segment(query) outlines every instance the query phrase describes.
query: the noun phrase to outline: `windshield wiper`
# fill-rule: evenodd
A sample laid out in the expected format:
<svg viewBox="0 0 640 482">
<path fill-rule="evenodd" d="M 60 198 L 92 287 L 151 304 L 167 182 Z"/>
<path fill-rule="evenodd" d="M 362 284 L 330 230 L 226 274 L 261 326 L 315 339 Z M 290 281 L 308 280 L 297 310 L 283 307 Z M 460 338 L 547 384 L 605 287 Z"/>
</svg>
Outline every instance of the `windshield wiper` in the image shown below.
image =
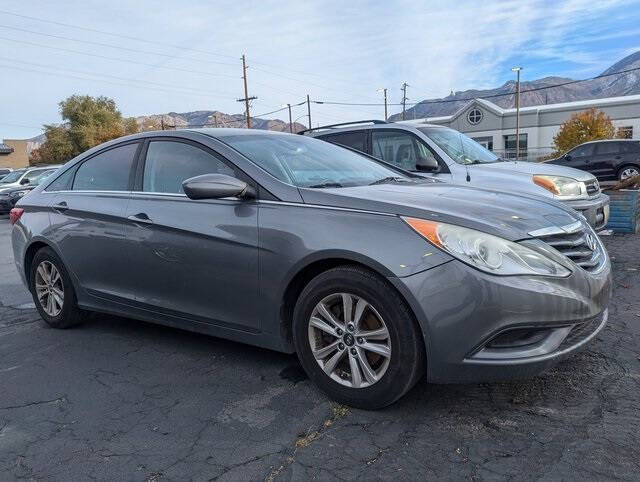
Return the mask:
<svg viewBox="0 0 640 482">
<path fill-rule="evenodd" d="M 338 188 L 343 187 L 343 185 L 339 183 L 335 182 L 325 182 L 327 183 L 323 183 L 307 186 L 309 188 Z"/>
<path fill-rule="evenodd" d="M 391 177 L 386 177 L 369 183 L 369 185 L 375 185 L 382 184 L 390 182 L 413 182 L 409 179 L 401 177 L 400 177 L 389 176 Z"/>
</svg>

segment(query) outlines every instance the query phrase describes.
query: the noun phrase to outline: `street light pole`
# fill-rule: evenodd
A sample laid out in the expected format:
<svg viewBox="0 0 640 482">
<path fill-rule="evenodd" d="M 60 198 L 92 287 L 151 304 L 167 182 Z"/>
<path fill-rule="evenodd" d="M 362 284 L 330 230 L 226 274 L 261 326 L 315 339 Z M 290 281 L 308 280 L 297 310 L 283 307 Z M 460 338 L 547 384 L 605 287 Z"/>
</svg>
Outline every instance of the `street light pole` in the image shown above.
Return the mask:
<svg viewBox="0 0 640 482">
<path fill-rule="evenodd" d="M 519 116 L 520 104 L 520 72 L 522 69 L 522 67 L 518 66 L 511 69 L 513 71 L 517 73 L 516 94 L 515 105 L 516 103 L 516 160 L 519 160 L 520 146 L 519 132 L 520 128 L 520 120 Z"/>
<path fill-rule="evenodd" d="M 388 117 L 387 102 L 387 88 L 381 88 L 377 90 L 378 92 L 382 91 L 384 95 L 384 119 L 386 122 Z"/>
</svg>

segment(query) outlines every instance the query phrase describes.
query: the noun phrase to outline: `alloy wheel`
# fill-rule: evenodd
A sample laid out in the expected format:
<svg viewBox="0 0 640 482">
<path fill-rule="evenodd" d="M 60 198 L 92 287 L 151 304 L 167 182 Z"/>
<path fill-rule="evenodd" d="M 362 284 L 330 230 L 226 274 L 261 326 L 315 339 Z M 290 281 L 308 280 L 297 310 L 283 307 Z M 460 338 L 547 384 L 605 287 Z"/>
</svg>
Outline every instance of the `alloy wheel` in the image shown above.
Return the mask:
<svg viewBox="0 0 640 482">
<path fill-rule="evenodd" d="M 628 167 L 623 170 L 620 175 L 620 180 L 625 180 L 632 177 L 640 175 L 640 171 L 636 168 L 632 167 Z"/>
<path fill-rule="evenodd" d="M 350 388 L 363 388 L 373 385 L 381 379 L 387 370 L 391 357 L 391 341 L 389 332 L 383 318 L 373 306 L 363 298 L 349 293 L 336 293 L 323 298 L 313 310 L 308 324 L 308 338 L 314 358 L 326 374 L 335 381 Z"/>
<path fill-rule="evenodd" d="M 54 317 L 58 316 L 62 310 L 64 302 L 64 285 L 59 270 L 49 261 L 42 261 L 38 266 L 36 271 L 35 286 L 37 298 L 41 306 L 47 315 Z"/>
</svg>

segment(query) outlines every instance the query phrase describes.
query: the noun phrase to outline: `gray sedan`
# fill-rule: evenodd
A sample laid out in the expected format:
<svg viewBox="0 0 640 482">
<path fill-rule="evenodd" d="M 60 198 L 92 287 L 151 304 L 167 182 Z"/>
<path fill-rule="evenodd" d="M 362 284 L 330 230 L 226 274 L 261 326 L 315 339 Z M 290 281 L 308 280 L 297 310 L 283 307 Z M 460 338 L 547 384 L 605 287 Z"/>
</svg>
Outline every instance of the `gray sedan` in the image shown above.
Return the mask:
<svg viewBox="0 0 640 482">
<path fill-rule="evenodd" d="M 611 286 L 610 262 L 602 243 L 583 217 L 556 201 L 428 181 L 350 150 L 307 137 L 253 130 L 208 129 L 138 134 L 103 144 L 77 157 L 24 197 L 12 211 L 14 262 L 32 294 L 41 317 L 51 326 L 64 329 L 81 322 L 88 311 L 106 312 L 214 335 L 289 353 L 296 352 L 309 377 L 334 399 L 357 407 L 380 408 L 400 398 L 424 373 L 433 382 L 479 381 L 533 375 L 589 342 L 605 326 Z"/>
</svg>

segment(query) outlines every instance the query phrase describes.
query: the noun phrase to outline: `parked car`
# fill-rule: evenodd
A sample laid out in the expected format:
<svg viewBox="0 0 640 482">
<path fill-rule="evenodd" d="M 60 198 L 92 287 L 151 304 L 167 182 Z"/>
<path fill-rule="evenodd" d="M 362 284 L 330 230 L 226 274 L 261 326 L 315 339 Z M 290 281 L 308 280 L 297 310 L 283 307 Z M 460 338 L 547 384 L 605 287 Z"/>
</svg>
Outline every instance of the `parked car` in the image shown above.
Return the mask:
<svg viewBox="0 0 640 482">
<path fill-rule="evenodd" d="M 322 127 L 303 132 L 304 134 L 361 151 L 407 170 L 434 177 L 452 183 L 519 193 L 529 193 L 559 200 L 581 213 L 597 231 L 605 227 L 609 216 L 609 197 L 601 192 L 598 181 L 591 174 L 571 168 L 543 163 L 520 162 L 502 159 L 465 135 L 452 129 L 438 125 L 390 123 L 382 121 L 365 121 L 358 123 L 348 123 Z"/>
<path fill-rule="evenodd" d="M 28 185 L 35 179 L 42 174 L 43 171 L 53 169 L 57 169 L 60 165 L 51 165 L 49 166 L 31 167 L 18 169 L 6 175 L 4 178 L 0 179 L 0 192 L 12 189 L 16 187 L 20 187 Z"/>
<path fill-rule="evenodd" d="M 12 169 L 10 168 L 0 168 L 0 180 L 5 177 L 5 176 L 11 172 L 12 172 Z"/>
<path fill-rule="evenodd" d="M 237 128 L 145 132 L 109 142 L 78 156 L 23 198 L 11 212 L 13 250 L 17 269 L 30 290 L 42 319 L 54 328 L 66 328 L 81 322 L 86 311 L 106 312 L 200 332 L 289 353 L 296 352 L 309 378 L 336 400 L 370 410 L 390 404 L 412 387 L 424 372 L 434 382 L 473 382 L 536 374 L 591 341 L 606 325 L 611 286 L 610 260 L 596 233 L 574 210 L 549 198 L 505 193 L 424 180 L 353 151 L 305 136 Z"/>
<path fill-rule="evenodd" d="M 574 148 L 558 158 L 548 161 L 551 164 L 566 166 L 589 172 L 601 181 L 618 181 L 640 175 L 640 140 L 617 139 L 615 140 L 603 140 L 584 143 Z"/>
<path fill-rule="evenodd" d="M 0 189 L 0 214 L 8 214 L 10 211 L 22 197 L 28 193 L 47 178 L 50 175 L 55 172 L 58 168 L 51 168 L 38 171 L 38 176 L 34 178 L 31 178 L 29 184 L 21 185 L 16 187 Z"/>
</svg>

